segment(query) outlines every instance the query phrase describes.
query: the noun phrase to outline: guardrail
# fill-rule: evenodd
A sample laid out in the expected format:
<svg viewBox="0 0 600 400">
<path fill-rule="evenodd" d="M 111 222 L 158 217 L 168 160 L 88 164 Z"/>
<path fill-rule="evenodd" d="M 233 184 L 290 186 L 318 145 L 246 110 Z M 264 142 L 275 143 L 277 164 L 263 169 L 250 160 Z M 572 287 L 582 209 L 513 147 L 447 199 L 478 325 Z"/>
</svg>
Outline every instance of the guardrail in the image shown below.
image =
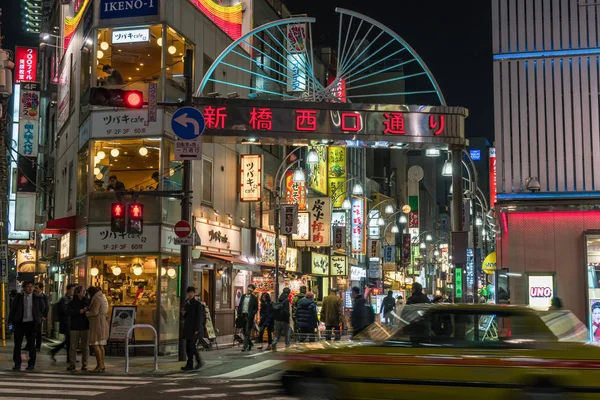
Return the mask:
<svg viewBox="0 0 600 400">
<path fill-rule="evenodd" d="M 125 368 L 125 373 L 129 373 L 129 348 L 148 347 L 154 347 L 154 371 L 158 371 L 158 338 L 156 329 L 152 325 L 146 324 L 137 324 L 131 326 L 128 331 L 125 342 L 125 359 L 126 363 Z M 147 328 L 152 330 L 154 338 L 154 344 L 148 344 L 130 345 L 129 341 L 131 334 L 136 328 Z"/>
</svg>

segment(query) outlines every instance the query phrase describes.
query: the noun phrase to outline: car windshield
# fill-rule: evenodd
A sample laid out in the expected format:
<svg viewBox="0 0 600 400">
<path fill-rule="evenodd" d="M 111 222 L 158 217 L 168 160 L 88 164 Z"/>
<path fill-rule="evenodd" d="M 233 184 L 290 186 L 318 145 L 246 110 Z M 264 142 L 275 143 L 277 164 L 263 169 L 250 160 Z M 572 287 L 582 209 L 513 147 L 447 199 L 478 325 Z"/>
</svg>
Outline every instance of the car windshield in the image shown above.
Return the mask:
<svg viewBox="0 0 600 400">
<path fill-rule="evenodd" d="M 426 344 L 449 345 L 500 344 L 523 344 L 535 342 L 557 342 L 557 337 L 535 313 L 524 310 L 499 310 L 495 308 L 488 310 L 479 308 L 473 310 L 451 306 L 417 305 L 419 306 L 406 306 L 397 320 L 398 324 L 394 329 L 384 325 L 374 324 L 362 334 L 362 338 L 377 341 L 397 341 Z"/>
</svg>

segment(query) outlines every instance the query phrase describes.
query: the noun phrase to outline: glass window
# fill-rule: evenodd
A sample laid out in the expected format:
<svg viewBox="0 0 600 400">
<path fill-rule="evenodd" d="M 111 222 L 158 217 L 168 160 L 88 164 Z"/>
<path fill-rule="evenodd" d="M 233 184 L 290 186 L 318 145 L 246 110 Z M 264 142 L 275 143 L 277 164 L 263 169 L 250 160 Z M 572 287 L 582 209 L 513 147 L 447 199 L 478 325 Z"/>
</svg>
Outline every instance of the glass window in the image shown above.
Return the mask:
<svg viewBox="0 0 600 400">
<path fill-rule="evenodd" d="M 180 258 L 167 258 L 162 260 L 162 266 L 160 272 L 160 291 L 161 295 L 160 328 L 161 340 L 169 340 L 178 339 L 180 299 L 178 291 L 178 279 Z"/>
<path fill-rule="evenodd" d="M 176 101 L 184 98 L 185 94 L 184 67 L 184 58 L 186 49 L 194 49 L 182 36 L 178 34 L 171 28 L 167 28 L 167 47 L 165 69 L 167 82 L 165 86 L 166 90 L 166 101 Z"/>
<path fill-rule="evenodd" d="M 163 177 L 163 190 L 181 190 L 182 186 L 183 170 L 183 161 L 175 160 L 174 143 L 168 140 L 165 140 L 165 155 L 166 157 L 163 164 L 164 166 L 162 175 Z"/>
<path fill-rule="evenodd" d="M 93 50 L 92 42 L 85 41 L 81 51 L 81 57 L 80 80 L 81 84 L 80 93 L 81 93 L 80 100 L 80 124 L 86 119 L 89 112 L 89 93 L 91 85 L 92 63 L 93 57 L 92 59 L 91 53 Z"/>
<path fill-rule="evenodd" d="M 90 269 L 91 285 L 101 287 L 109 302 L 109 316 L 112 320 L 114 306 L 136 306 L 135 324 L 148 324 L 156 326 L 155 320 L 158 289 L 158 279 L 157 258 L 153 256 L 96 256 L 91 258 L 91 265 Z M 143 341 L 150 341 L 154 337 L 150 330 L 138 330 L 136 334 L 136 340 Z M 131 324 L 135 323 L 132 319 Z"/>
<path fill-rule="evenodd" d="M 148 139 L 135 139 L 112 141 L 96 141 L 92 143 L 94 186 L 94 191 L 99 192 L 115 190 L 156 190 L 159 184 L 160 138 L 150 138 Z M 111 177 L 116 177 L 111 183 Z"/>
<path fill-rule="evenodd" d="M 215 305 L 215 310 L 217 311 L 221 309 L 228 309 L 232 308 L 231 300 L 232 282 L 232 266 L 222 266 L 217 269 L 216 290 L 216 295 L 217 301 Z"/>
<path fill-rule="evenodd" d="M 202 201 L 211 205 L 213 201 L 213 161 L 208 158 L 203 158 L 203 167 L 202 172 L 203 170 L 202 181 Z"/>
</svg>

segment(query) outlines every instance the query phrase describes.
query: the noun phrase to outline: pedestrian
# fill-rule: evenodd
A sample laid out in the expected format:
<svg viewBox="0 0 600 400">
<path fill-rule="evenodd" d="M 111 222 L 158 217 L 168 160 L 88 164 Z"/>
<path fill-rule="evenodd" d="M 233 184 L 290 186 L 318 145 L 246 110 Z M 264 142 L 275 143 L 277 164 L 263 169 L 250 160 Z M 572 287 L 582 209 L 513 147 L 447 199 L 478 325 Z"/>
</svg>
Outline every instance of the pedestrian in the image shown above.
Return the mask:
<svg viewBox="0 0 600 400">
<path fill-rule="evenodd" d="M 297 320 L 300 336 L 299 341 L 303 343 L 306 339 L 310 342 L 315 342 L 315 332 L 318 328 L 317 306 L 313 299 L 314 299 L 314 295 L 312 292 L 308 292 L 303 299 L 298 302 L 297 309 Z"/>
<path fill-rule="evenodd" d="M 244 339 L 244 344 L 242 350 L 242 352 L 250 351 L 253 346 L 251 339 L 251 334 L 254 323 L 255 316 L 258 311 L 258 300 L 253 294 L 256 285 L 250 284 L 247 287 L 247 292 L 241 297 L 239 306 L 238 307 L 238 315 L 240 319 L 240 322 L 243 327 Z"/>
<path fill-rule="evenodd" d="M 108 308 L 108 302 L 105 296 L 99 287 L 91 287 L 87 290 L 90 296 L 90 304 L 85 314 L 89 321 L 89 341 L 94 350 L 97 365 L 93 372 L 105 372 L 105 366 L 104 362 L 105 354 L 105 347 L 109 334 L 109 327 L 107 318 Z"/>
<path fill-rule="evenodd" d="M 105 81 L 108 86 L 123 85 L 124 81 L 120 72 L 112 67 L 111 65 L 103 65 L 102 70 L 102 71 L 108 75 L 105 79 Z"/>
<path fill-rule="evenodd" d="M 89 321 L 85 313 L 89 306 L 89 302 L 86 295 L 86 290 L 81 286 L 74 287 L 74 297 L 68 305 L 68 313 L 70 320 L 70 340 L 69 363 L 67 370 L 72 371 L 76 369 L 77 350 L 80 343 L 82 354 L 82 365 L 81 370 L 86 372 L 89 358 Z"/>
<path fill-rule="evenodd" d="M 69 355 L 70 349 L 70 317 L 68 313 L 68 304 L 72 301 L 74 294 L 74 290 L 77 285 L 68 283 L 65 294 L 56 305 L 54 320 L 59 322 L 59 333 L 64 335 L 64 340 L 50 351 L 51 358 L 55 363 L 56 361 L 55 355 L 65 346 L 67 353 L 67 364 L 70 359 Z"/>
<path fill-rule="evenodd" d="M 367 302 L 364 297 L 360 292 L 360 288 L 355 286 L 352 289 L 351 295 L 354 300 L 353 303 L 353 309 L 351 317 L 351 321 L 353 330 L 353 337 L 357 335 L 362 331 L 373 323 L 375 318 L 373 309 L 371 307 Z"/>
<path fill-rule="evenodd" d="M 341 339 L 341 327 L 343 318 L 342 307 L 342 301 L 335 289 L 330 289 L 329 294 L 323 301 L 321 312 L 321 322 L 325 322 L 326 330 L 325 337 L 327 341 L 331 341 L 333 331 L 335 340 L 337 341 Z"/>
<path fill-rule="evenodd" d="M 206 313 L 204 305 L 196 299 L 196 290 L 194 286 L 189 286 L 186 291 L 187 297 L 184 307 L 182 311 L 182 316 L 184 320 L 184 337 L 186 344 L 186 349 L 187 361 L 185 366 L 180 369 L 184 371 L 196 370 L 200 369 L 203 364 L 200 357 L 197 347 L 198 340 L 203 337 L 206 320 Z M 197 362 L 194 367 L 194 357 Z"/>
<path fill-rule="evenodd" d="M 393 296 L 393 291 L 389 290 L 387 295 L 382 301 L 380 313 L 383 314 L 384 319 L 386 324 L 390 324 L 392 320 L 392 313 L 394 310 L 396 302 Z"/>
<path fill-rule="evenodd" d="M 296 314 L 299 301 L 303 299 L 306 295 L 307 290 L 306 286 L 301 286 L 298 293 L 294 296 L 292 303 L 292 320 L 294 327 L 294 331 L 295 335 L 300 333 L 298 328 Z"/>
<path fill-rule="evenodd" d="M 422 292 L 423 289 L 421 284 L 419 283 L 414 283 L 412 286 L 412 295 L 407 299 L 406 304 L 406 305 L 417 304 L 428 304 L 431 302 L 430 301 L 427 295 Z"/>
<path fill-rule="evenodd" d="M 260 305 L 259 316 L 260 314 L 258 341 L 259 345 L 258 349 L 261 351 L 263 347 L 262 342 L 263 344 L 264 331 L 267 330 L 268 340 L 268 345 L 267 350 L 271 350 L 272 340 L 272 335 L 274 327 L 274 322 L 271 298 L 269 293 L 265 292 L 261 295 L 260 301 Z"/>
<path fill-rule="evenodd" d="M 275 321 L 275 326 L 274 339 L 272 345 L 272 350 L 277 351 L 276 347 L 279 340 L 280 336 L 284 335 L 285 339 L 286 348 L 290 347 L 289 325 L 291 314 L 291 310 L 289 296 L 291 291 L 288 287 L 284 288 L 282 293 L 272 307 L 273 311 L 273 318 Z"/>
<path fill-rule="evenodd" d="M 33 291 L 33 282 L 29 281 L 25 281 L 22 286 L 23 292 L 18 294 L 12 302 L 8 317 L 8 321 L 13 324 L 14 334 L 14 340 L 13 359 L 14 363 L 13 370 L 20 370 L 21 366 L 21 348 L 24 336 L 27 339 L 29 355 L 27 370 L 31 370 L 35 369 L 36 355 L 35 340 L 37 327 L 41 325 L 43 315 L 45 308 L 43 297 Z"/>
<path fill-rule="evenodd" d="M 36 328 L 36 336 L 35 345 L 36 351 L 41 351 L 43 326 L 42 327 L 43 323 L 47 321 L 49 310 L 49 303 L 48 296 L 44 292 L 44 285 L 41 281 L 35 284 L 35 292 L 42 297 L 44 305 L 44 309 L 41 320 L 40 324 Z M 30 344 L 28 340 L 28 347 Z"/>
</svg>

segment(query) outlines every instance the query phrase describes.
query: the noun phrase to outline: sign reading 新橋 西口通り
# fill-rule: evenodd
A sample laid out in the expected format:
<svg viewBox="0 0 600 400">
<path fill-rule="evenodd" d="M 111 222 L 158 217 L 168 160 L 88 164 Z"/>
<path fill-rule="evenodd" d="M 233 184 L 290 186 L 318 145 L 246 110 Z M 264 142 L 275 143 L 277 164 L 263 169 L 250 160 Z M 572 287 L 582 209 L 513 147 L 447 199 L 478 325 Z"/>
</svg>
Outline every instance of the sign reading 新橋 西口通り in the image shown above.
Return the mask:
<svg viewBox="0 0 600 400">
<path fill-rule="evenodd" d="M 282 138 L 314 140 L 328 139 L 337 140 L 376 141 L 433 144 L 453 144 L 464 145 L 464 123 L 468 113 L 466 109 L 459 107 L 435 106 L 381 105 L 339 103 L 321 103 L 209 98 L 196 98 L 196 107 L 203 113 L 206 125 L 205 136 L 216 137 L 245 137 L 253 135 L 262 138 Z"/>
</svg>

